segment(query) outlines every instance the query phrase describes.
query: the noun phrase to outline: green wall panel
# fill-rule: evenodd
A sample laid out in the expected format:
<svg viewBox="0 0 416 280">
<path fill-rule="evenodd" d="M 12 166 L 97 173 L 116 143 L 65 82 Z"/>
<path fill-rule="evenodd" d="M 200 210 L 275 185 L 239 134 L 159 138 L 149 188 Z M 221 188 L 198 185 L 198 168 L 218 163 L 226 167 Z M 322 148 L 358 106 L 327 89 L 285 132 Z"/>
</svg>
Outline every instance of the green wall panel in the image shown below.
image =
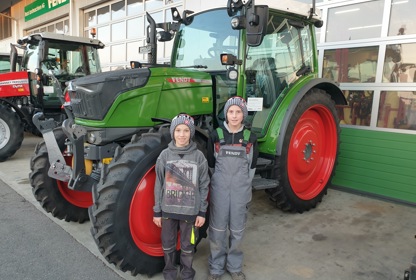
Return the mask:
<svg viewBox="0 0 416 280">
<path fill-rule="evenodd" d="M 376 195 L 416 205 L 416 135 L 365 130 L 349 128 L 342 128 L 341 137 L 340 152 L 335 176 L 332 182 L 333 185 L 357 191 Z"/>
</svg>

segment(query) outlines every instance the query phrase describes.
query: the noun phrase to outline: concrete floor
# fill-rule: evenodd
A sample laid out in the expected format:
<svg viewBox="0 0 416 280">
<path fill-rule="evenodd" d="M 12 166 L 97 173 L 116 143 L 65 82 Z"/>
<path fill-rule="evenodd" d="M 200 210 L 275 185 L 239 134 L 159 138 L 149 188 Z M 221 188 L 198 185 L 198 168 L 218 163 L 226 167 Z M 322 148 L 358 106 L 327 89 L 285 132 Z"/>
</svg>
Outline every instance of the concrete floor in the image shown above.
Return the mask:
<svg viewBox="0 0 416 280">
<path fill-rule="evenodd" d="M 271 279 L 288 280 L 315 279 L 319 280 L 350 279 L 367 279 L 380 280 L 403 279 L 404 270 L 408 268 L 416 252 L 416 218 L 416 208 L 332 189 L 330 189 L 322 202 L 317 208 L 302 214 L 291 214 L 282 212 L 274 207 L 263 191 L 254 192 L 244 244 L 245 259 L 244 271 L 248 279 L 266 280 Z M 28 179 L 29 167 L 29 160 L 33 153 L 35 144 L 41 139 L 27 134 L 23 145 L 16 155 L 6 162 L 0 163 L 0 178 L 27 200 L 34 204 L 39 211 L 44 212 L 32 194 Z M 80 224 L 62 222 L 45 213 L 49 217 L 68 232 L 71 236 L 88 249 L 105 263 L 89 232 L 90 223 Z M 206 279 L 208 272 L 207 260 L 209 249 L 207 240 L 202 240 L 194 260 L 194 267 L 197 272 L 196 279 Z M 132 276 L 128 273 L 122 273 L 110 265 L 123 279 L 148 279 L 145 275 Z M 162 274 L 157 274 L 152 279 L 163 279 Z M 227 273 L 221 279 L 232 279 Z"/>
</svg>

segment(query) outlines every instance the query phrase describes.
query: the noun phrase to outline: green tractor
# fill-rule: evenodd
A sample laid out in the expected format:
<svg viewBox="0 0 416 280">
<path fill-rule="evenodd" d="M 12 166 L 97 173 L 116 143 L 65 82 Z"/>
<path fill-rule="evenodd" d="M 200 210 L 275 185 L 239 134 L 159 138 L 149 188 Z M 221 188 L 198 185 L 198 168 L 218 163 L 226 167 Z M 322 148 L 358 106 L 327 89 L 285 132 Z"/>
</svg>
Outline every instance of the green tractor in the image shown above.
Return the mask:
<svg viewBox="0 0 416 280">
<path fill-rule="evenodd" d="M 34 194 L 45 210 L 58 218 L 82 223 L 90 218 L 92 224 L 91 233 L 105 259 L 123 271 L 151 275 L 161 271 L 164 263 L 159 230 L 152 222 L 154 198 L 155 164 L 157 157 L 170 141 L 169 121 L 175 115 L 183 111 L 193 116 L 197 125 L 195 139 L 201 150 L 205 150 L 209 133 L 224 122 L 223 106 L 229 97 L 238 95 L 247 99 L 249 110 L 247 124 L 258 137 L 260 156 L 252 190 L 264 190 L 276 206 L 284 211 L 301 213 L 316 207 L 326 193 L 336 166 L 340 134 L 336 104 L 345 105 L 346 101 L 339 87 L 330 80 L 318 78 L 317 54 L 314 27 L 322 27 L 322 21 L 315 14 L 314 6 L 290 1 L 281 2 L 229 0 L 226 7 L 216 8 L 197 13 L 185 11 L 180 15 L 176 9 L 172 9 L 173 22 L 158 24 L 148 15 L 148 45 L 139 51 L 149 53 L 149 63 L 131 62 L 132 69 L 112 71 L 80 78 L 70 82 L 65 93 L 69 97 L 65 105 L 68 117 L 61 127 L 55 128 L 40 114 L 33 117 L 45 140 L 38 144 L 31 162 L 30 180 Z M 156 42 L 174 39 L 170 65 L 156 63 Z M 206 237 L 206 228 L 200 228 L 200 236 Z"/>
</svg>

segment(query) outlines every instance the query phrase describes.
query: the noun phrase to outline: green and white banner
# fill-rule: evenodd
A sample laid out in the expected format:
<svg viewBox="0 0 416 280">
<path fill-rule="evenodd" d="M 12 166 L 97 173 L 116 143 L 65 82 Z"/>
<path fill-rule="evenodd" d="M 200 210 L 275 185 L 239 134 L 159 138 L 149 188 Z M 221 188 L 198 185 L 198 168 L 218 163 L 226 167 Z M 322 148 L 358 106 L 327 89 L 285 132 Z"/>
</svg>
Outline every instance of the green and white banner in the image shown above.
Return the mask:
<svg viewBox="0 0 416 280">
<path fill-rule="evenodd" d="M 42 15 L 67 4 L 69 4 L 70 0 L 38 0 L 26 6 L 25 6 L 24 10 L 25 14 L 25 21 L 28 21 Z"/>
</svg>

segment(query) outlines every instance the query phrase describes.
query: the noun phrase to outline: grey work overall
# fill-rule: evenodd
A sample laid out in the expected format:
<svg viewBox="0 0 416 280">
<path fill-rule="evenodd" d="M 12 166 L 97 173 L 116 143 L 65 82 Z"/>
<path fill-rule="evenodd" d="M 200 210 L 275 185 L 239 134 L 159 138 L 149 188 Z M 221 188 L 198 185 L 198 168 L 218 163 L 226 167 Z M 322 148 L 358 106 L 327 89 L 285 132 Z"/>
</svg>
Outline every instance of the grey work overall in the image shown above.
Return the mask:
<svg viewBox="0 0 416 280">
<path fill-rule="evenodd" d="M 210 205 L 210 219 L 209 236 L 211 253 L 209 258 L 210 274 L 215 274 L 220 275 L 224 274 L 226 268 L 230 273 L 242 271 L 243 253 L 240 248 L 246 224 L 248 209 L 248 204 L 252 199 L 251 181 L 249 175 L 249 164 L 248 155 L 244 146 L 240 146 L 222 145 L 216 155 L 215 171 L 211 180 Z M 229 240 L 227 237 L 227 227 L 229 230 Z"/>
</svg>

